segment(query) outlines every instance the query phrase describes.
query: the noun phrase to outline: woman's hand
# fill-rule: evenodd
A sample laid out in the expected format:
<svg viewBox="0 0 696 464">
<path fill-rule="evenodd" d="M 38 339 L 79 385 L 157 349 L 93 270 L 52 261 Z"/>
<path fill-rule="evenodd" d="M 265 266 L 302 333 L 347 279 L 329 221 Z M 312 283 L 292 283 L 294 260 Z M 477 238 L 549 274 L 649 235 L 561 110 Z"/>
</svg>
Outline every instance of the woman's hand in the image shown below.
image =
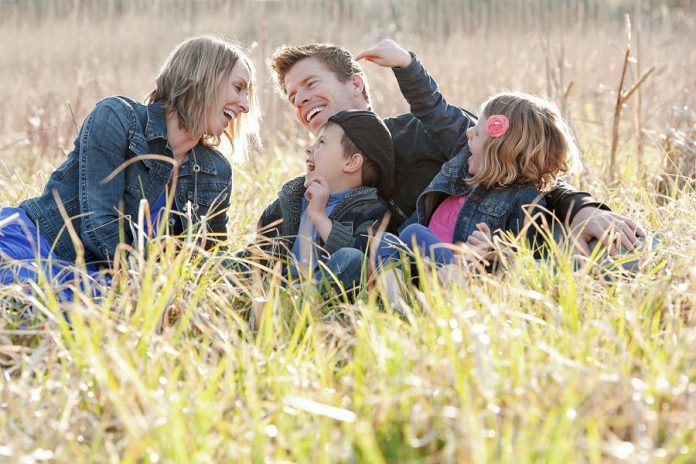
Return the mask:
<svg viewBox="0 0 696 464">
<path fill-rule="evenodd" d="M 399 68 L 408 66 L 412 60 L 410 53 L 401 47 L 391 39 L 385 39 L 374 46 L 363 51 L 354 57 L 356 61 L 363 59 L 373 62 L 384 67 L 394 67 Z"/>
</svg>

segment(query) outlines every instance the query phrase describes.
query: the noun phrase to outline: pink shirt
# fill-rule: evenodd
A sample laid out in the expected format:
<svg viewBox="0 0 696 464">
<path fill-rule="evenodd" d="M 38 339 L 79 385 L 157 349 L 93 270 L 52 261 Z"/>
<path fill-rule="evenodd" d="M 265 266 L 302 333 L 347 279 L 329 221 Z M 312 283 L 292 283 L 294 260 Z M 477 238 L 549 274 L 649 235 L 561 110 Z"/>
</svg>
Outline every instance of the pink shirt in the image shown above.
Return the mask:
<svg viewBox="0 0 696 464">
<path fill-rule="evenodd" d="M 439 205 L 431 217 L 428 227 L 439 240 L 444 243 L 452 243 L 454 230 L 458 216 L 467 198 L 467 194 L 462 196 L 450 196 Z"/>
</svg>

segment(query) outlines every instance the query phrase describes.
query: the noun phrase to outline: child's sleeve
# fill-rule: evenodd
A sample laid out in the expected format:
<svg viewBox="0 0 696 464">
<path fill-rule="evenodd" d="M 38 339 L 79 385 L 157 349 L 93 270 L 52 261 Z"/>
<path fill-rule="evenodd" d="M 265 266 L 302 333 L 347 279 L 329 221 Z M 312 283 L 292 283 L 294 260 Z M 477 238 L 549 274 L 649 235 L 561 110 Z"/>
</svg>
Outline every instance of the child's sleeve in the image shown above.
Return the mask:
<svg viewBox="0 0 696 464">
<path fill-rule="evenodd" d="M 543 218 L 547 216 L 547 205 L 542 193 L 534 189 L 527 189 L 522 191 L 516 197 L 512 211 L 508 218 L 506 225 L 506 232 L 512 232 L 515 236 L 519 235 L 526 225 L 530 220 L 535 222 L 527 227 L 526 236 L 529 243 L 534 249 L 538 247 L 542 238 L 539 233 L 538 227 L 544 224 Z"/>
<path fill-rule="evenodd" d="M 351 226 L 337 221 L 333 221 L 333 227 L 326 241 L 323 245 L 323 249 L 329 254 L 333 254 L 340 249 L 348 247 L 357 249 L 364 252 L 367 248 L 369 240 L 370 234 L 376 232 L 377 228 L 389 209 L 385 201 L 380 201 L 359 217 Z"/>
<path fill-rule="evenodd" d="M 415 54 L 411 52 L 412 60 L 409 66 L 402 68 L 392 68 L 402 93 L 409 104 L 411 112 L 422 124 L 443 153 L 450 159 L 460 152 L 468 143 L 466 132 L 468 128 L 476 124 L 476 116 L 458 107 L 449 104 L 439 90 L 437 84 L 425 69 Z"/>
<path fill-rule="evenodd" d="M 280 200 L 277 199 L 267 206 L 263 212 L 257 224 L 257 231 L 258 235 L 268 238 L 280 237 L 280 226 L 282 219 L 282 214 L 280 206 Z"/>
</svg>

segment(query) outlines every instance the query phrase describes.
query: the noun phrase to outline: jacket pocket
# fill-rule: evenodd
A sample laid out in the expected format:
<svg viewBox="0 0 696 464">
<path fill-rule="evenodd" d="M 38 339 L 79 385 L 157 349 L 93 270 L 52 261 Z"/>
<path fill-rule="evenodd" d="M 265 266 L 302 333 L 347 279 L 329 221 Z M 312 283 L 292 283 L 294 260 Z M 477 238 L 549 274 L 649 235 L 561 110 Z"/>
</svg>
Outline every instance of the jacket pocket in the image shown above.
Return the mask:
<svg viewBox="0 0 696 464">
<path fill-rule="evenodd" d="M 505 216 L 509 209 L 509 205 L 495 199 L 486 199 L 479 204 L 477 208 L 479 218 L 476 219 L 475 223 L 484 222 L 490 227 L 492 232 L 496 229 L 503 228 L 505 224 Z"/>
<path fill-rule="evenodd" d="M 74 217 L 80 213 L 79 202 L 79 195 L 66 200 L 61 199 L 61 202 L 67 213 L 69 217 Z M 60 210 L 57 204 L 53 204 L 49 209 L 51 215 L 60 215 Z"/>
</svg>

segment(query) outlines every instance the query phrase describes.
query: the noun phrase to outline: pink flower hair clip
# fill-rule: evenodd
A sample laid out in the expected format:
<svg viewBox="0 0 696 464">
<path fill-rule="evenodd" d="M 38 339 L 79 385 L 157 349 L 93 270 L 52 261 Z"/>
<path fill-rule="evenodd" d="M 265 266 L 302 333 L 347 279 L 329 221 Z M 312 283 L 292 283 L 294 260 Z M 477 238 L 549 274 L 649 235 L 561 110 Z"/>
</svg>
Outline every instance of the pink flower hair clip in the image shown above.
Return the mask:
<svg viewBox="0 0 696 464">
<path fill-rule="evenodd" d="M 506 116 L 498 114 L 488 117 L 487 122 L 487 132 L 491 138 L 497 138 L 505 134 L 509 127 L 509 121 Z"/>
</svg>

